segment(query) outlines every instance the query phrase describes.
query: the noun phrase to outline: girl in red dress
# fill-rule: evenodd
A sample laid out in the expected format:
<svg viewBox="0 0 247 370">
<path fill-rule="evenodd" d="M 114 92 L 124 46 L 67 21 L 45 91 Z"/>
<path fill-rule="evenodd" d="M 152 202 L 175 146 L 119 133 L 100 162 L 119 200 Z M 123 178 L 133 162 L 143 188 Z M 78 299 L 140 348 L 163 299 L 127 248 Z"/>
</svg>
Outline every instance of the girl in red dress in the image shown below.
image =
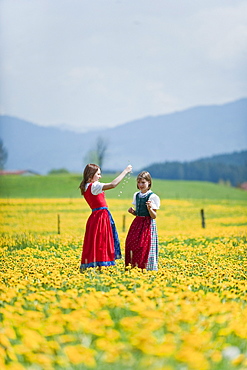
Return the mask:
<svg viewBox="0 0 247 370">
<path fill-rule="evenodd" d="M 109 211 L 105 198 L 104 190 L 108 190 L 114 188 L 122 181 L 126 174 L 132 171 L 132 166 L 130 165 L 125 168 L 121 174 L 110 183 L 100 183 L 101 173 L 100 167 L 94 164 L 89 164 L 84 168 L 83 179 L 80 185 L 81 193 L 92 210 L 92 213 L 87 221 L 82 253 L 80 270 L 83 270 L 90 267 L 98 267 L 99 269 L 103 266 L 110 266 L 115 265 L 115 259 L 121 258 L 121 253 L 119 239 L 113 219 Z"/>
<path fill-rule="evenodd" d="M 158 270 L 158 238 L 155 218 L 157 209 L 160 207 L 160 198 L 151 191 L 152 180 L 149 172 L 143 170 L 137 177 L 137 188 L 140 190 L 134 194 L 133 201 L 135 208 L 129 208 L 128 212 L 135 216 L 136 216 L 131 225 L 126 239 L 125 252 L 125 263 L 126 267 L 130 264 L 132 268 L 136 266 L 142 269 L 153 270 Z"/>
</svg>

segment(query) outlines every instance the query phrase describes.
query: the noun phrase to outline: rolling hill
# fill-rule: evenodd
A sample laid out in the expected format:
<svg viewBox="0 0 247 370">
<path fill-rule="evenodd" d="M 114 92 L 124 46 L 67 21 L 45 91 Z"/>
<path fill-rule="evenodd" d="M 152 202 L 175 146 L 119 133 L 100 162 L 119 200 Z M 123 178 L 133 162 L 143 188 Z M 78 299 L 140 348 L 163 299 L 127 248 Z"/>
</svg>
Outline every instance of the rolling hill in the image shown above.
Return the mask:
<svg viewBox="0 0 247 370">
<path fill-rule="evenodd" d="M 199 158 L 247 149 L 247 97 L 237 101 L 221 105 L 203 106 L 191 108 L 180 112 L 152 117 L 147 117 L 130 122 L 108 129 L 78 133 L 51 127 L 43 127 L 11 116 L 0 116 L 0 135 L 8 152 L 8 160 L 6 164 L 6 169 L 29 169 L 43 174 L 54 168 L 66 168 L 70 171 L 81 172 L 85 164 L 85 157 L 90 150 L 94 149 L 98 138 L 102 137 L 108 144 L 105 162 L 103 168 L 105 170 L 120 170 L 131 161 L 135 171 L 154 163 L 168 161 L 191 161 Z"/>
<path fill-rule="evenodd" d="M 226 183 L 237 186 L 247 181 L 247 151 L 242 151 L 240 152 L 236 152 L 229 154 L 224 154 L 210 157 L 188 162 L 172 162 L 154 163 L 144 169 L 150 172 L 153 177 L 161 179 L 178 180 L 206 181 L 218 183 Z"/>
</svg>

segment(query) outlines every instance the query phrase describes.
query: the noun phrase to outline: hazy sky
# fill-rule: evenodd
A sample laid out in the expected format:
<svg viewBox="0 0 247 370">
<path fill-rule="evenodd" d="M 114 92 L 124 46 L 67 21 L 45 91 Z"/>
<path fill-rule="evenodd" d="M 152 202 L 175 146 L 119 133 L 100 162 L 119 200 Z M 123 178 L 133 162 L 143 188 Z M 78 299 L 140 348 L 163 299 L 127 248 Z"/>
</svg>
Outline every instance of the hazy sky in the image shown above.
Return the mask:
<svg viewBox="0 0 247 370">
<path fill-rule="evenodd" d="M 233 0 L 0 0 L 0 35 L 1 49 L 0 72 L 1 76 L 0 105 L 1 114 L 15 116 L 42 125 L 63 126 L 82 131 L 97 128 L 110 127 L 149 115 L 158 115 L 168 113 L 198 105 L 219 104 L 236 100 L 247 96 L 247 0 Z"/>
</svg>

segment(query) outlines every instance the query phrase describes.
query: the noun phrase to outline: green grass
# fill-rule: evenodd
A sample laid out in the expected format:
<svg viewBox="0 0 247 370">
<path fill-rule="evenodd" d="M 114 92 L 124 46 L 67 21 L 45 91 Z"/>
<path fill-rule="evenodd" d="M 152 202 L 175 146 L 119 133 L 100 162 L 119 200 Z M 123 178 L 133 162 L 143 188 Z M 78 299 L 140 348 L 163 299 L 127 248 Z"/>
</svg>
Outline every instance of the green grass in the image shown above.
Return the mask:
<svg viewBox="0 0 247 370">
<path fill-rule="evenodd" d="M 0 176 L 0 198 L 81 198 L 79 187 L 82 177 L 77 174 L 66 174 L 64 175 L 34 176 Z M 152 190 L 164 199 L 216 199 L 239 200 L 247 200 L 247 192 L 234 188 L 207 182 L 193 181 L 163 180 L 153 179 L 153 183 Z M 107 192 L 107 198 L 112 198 L 131 199 L 135 191 L 137 191 L 135 178 L 133 174 L 129 180 L 125 179 L 118 187 Z M 103 175 L 101 181 L 104 182 L 109 182 L 117 175 Z"/>
</svg>

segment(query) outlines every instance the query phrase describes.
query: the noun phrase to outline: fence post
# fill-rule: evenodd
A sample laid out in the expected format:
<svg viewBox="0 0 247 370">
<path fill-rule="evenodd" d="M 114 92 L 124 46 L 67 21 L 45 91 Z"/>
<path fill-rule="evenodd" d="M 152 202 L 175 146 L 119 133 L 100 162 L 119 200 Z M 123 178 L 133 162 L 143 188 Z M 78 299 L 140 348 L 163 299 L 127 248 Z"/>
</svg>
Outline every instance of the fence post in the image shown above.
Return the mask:
<svg viewBox="0 0 247 370">
<path fill-rule="evenodd" d="M 60 216 L 58 213 L 57 218 L 58 232 L 59 235 L 60 233 Z"/>
<path fill-rule="evenodd" d="M 122 231 L 125 232 L 125 227 L 126 215 L 123 215 L 123 220 Z"/>
<path fill-rule="evenodd" d="M 202 228 L 205 228 L 206 227 L 205 222 L 204 210 L 202 208 L 201 210 L 201 216 Z"/>
</svg>

